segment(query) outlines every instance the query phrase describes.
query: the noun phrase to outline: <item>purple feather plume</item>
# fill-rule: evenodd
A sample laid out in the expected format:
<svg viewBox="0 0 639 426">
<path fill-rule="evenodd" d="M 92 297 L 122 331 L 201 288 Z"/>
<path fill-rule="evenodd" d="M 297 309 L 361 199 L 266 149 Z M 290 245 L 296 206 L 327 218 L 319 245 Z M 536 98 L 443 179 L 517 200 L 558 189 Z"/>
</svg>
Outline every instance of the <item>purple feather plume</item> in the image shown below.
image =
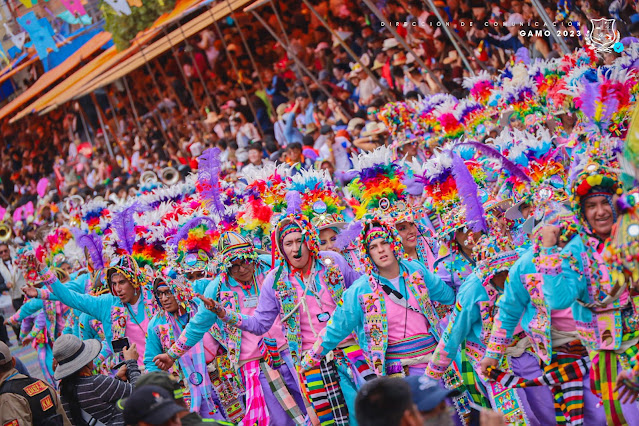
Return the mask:
<svg viewBox="0 0 639 426">
<path fill-rule="evenodd" d="M 103 257 L 103 247 L 102 240 L 100 236 L 92 232 L 93 233 L 87 234 L 83 234 L 79 236 L 76 235 L 76 243 L 79 248 L 87 250 L 92 261 L 95 270 L 100 270 L 105 267 Z"/>
<path fill-rule="evenodd" d="M 177 255 L 179 242 L 188 237 L 188 231 L 196 227 L 205 222 L 208 222 L 211 228 L 213 229 L 217 226 L 215 222 L 211 217 L 202 216 L 190 220 L 180 228 L 177 234 L 173 237 L 171 242 L 174 247 L 174 251 Z"/>
<path fill-rule="evenodd" d="M 134 214 L 146 211 L 151 208 L 143 205 L 136 201 L 135 203 L 116 214 L 112 221 L 113 226 L 120 241 L 121 247 L 128 252 L 127 253 L 132 254 L 135 241 L 135 225 Z"/>
<path fill-rule="evenodd" d="M 302 202 L 301 195 L 298 191 L 288 191 L 285 197 L 286 205 L 287 203 L 286 215 L 296 214 L 301 212 L 301 206 Z"/>
<path fill-rule="evenodd" d="M 201 193 L 202 197 L 206 200 L 207 204 L 212 205 L 218 215 L 223 215 L 225 210 L 224 205 L 221 200 L 219 182 L 219 176 L 221 171 L 220 150 L 218 147 L 205 150 L 199 157 L 198 174 L 198 181 L 204 188 Z"/>
<path fill-rule="evenodd" d="M 596 99 L 599 92 L 599 87 L 600 83 L 586 83 L 584 89 L 579 97 L 579 104 L 578 106 L 582 113 L 592 121 L 595 115 L 596 111 Z"/>
<path fill-rule="evenodd" d="M 516 55 L 516 61 L 520 61 L 527 65 L 529 65 L 531 60 L 530 57 L 529 51 L 527 48 L 523 47 L 517 50 Z"/>
<path fill-rule="evenodd" d="M 499 160 L 504 168 L 512 175 L 516 177 L 524 182 L 530 182 L 530 178 L 520 169 L 520 167 L 504 156 L 500 152 L 494 148 L 482 143 L 476 142 L 465 142 L 457 145 L 471 146 L 483 154 L 492 158 Z"/>
<path fill-rule="evenodd" d="M 362 231 L 363 226 L 361 221 L 355 220 L 349 223 L 348 227 L 341 231 L 336 238 L 334 245 L 335 248 L 340 251 L 345 249 L 349 244 L 357 239 Z"/>
<path fill-rule="evenodd" d="M 455 180 L 459 195 L 466 209 L 466 222 L 470 225 L 470 229 L 475 232 L 484 231 L 487 229 L 483 206 L 479 198 L 477 185 L 463 160 L 458 154 L 451 152 L 452 156 L 452 173 Z"/>
<path fill-rule="evenodd" d="M 406 192 L 411 195 L 416 196 L 421 196 L 424 190 L 424 185 L 423 180 L 419 180 L 420 176 L 416 176 L 412 178 L 404 178 L 403 182 L 406 186 Z"/>
</svg>

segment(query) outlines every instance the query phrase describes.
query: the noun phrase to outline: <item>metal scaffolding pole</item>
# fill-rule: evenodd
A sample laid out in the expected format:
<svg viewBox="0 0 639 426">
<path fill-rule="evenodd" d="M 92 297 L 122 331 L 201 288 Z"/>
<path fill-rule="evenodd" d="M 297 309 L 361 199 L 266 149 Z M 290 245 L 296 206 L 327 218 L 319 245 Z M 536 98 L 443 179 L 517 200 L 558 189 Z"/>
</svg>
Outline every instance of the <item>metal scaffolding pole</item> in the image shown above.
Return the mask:
<svg viewBox="0 0 639 426">
<path fill-rule="evenodd" d="M 359 58 L 338 34 L 331 28 L 327 22 L 312 5 L 308 0 L 302 0 L 305 4 L 313 13 L 320 22 L 332 35 L 346 51 L 362 68 L 366 73 L 377 85 L 389 100 L 396 100 L 395 96 L 388 89 L 388 88 L 382 85 L 379 80 L 368 67 L 363 64 Z"/>
<path fill-rule="evenodd" d="M 560 46 L 564 54 L 569 54 L 570 50 L 563 39 L 558 35 L 554 28 L 553 24 L 545 10 L 538 0 L 531 0 L 534 7 L 537 11 L 547 27 L 556 43 Z"/>
<path fill-rule="evenodd" d="M 228 50 L 227 44 L 223 34 L 217 22 L 217 20 L 213 19 L 213 22 L 216 28 L 218 35 L 222 42 L 223 46 L 228 58 L 237 77 L 242 91 L 245 97 L 250 110 L 254 117 L 254 120 L 256 124 L 261 137 L 263 138 L 265 137 L 265 133 L 260 124 L 257 115 L 256 111 L 251 101 L 247 90 L 242 80 L 242 77 L 233 58 Z M 208 11 L 213 18 L 214 16 L 209 7 Z"/>
<path fill-rule="evenodd" d="M 386 26 L 392 34 L 398 41 L 402 45 L 405 50 L 411 53 L 414 57 L 419 66 L 429 74 L 433 80 L 439 87 L 442 91 L 447 93 L 448 91 L 439 78 L 430 69 L 420 57 L 416 53 L 410 46 L 402 36 L 390 25 Z M 370 0 L 362 0 L 368 7 L 377 17 L 380 21 L 385 22 L 386 19 L 379 8 Z"/>
<path fill-rule="evenodd" d="M 253 10 L 249 10 L 256 18 L 272 36 L 287 52 L 288 54 L 305 73 L 313 80 L 320 90 L 324 92 L 328 98 L 332 98 L 332 95 L 328 91 L 317 79 L 312 73 L 297 57 L 294 52 L 291 51 L 288 45 L 285 45 L 281 39 L 265 21 Z M 346 111 L 342 109 L 345 116 L 350 120 L 352 117 Z"/>
<path fill-rule="evenodd" d="M 447 24 L 444 20 L 439 11 L 435 6 L 433 0 L 423 0 L 429 7 L 434 13 L 441 24 L 444 31 L 448 37 L 451 41 L 458 54 L 462 60 L 464 64 L 473 77 L 476 75 L 465 55 L 458 44 L 457 41 L 451 33 L 451 31 Z"/>
</svg>

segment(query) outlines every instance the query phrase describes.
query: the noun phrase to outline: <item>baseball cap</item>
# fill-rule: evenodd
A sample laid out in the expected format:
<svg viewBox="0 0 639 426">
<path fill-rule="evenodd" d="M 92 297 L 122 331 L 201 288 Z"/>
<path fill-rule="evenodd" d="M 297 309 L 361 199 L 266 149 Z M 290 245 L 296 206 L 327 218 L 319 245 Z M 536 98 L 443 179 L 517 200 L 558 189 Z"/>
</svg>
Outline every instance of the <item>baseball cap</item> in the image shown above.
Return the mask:
<svg viewBox="0 0 639 426">
<path fill-rule="evenodd" d="M 326 125 L 326 124 L 321 126 L 320 131 L 321 135 L 325 135 L 333 131 L 332 127 L 330 125 Z"/>
<path fill-rule="evenodd" d="M 413 401 L 420 412 L 429 412 L 433 410 L 443 401 L 447 398 L 452 397 L 459 396 L 460 392 L 457 390 L 449 390 L 442 387 L 437 381 L 425 376 L 409 376 L 405 378 L 411 389 L 411 393 Z"/>
<path fill-rule="evenodd" d="M 8 346 L 8 345 L 3 342 L 0 341 L 0 365 L 4 365 L 10 362 L 12 362 L 11 361 L 13 357 Z"/>
<path fill-rule="evenodd" d="M 178 382 L 168 373 L 164 371 L 154 371 L 143 375 L 136 381 L 135 388 L 138 389 L 144 386 L 157 386 L 162 388 L 171 393 L 176 400 L 183 398 L 182 389 Z"/>
<path fill-rule="evenodd" d="M 188 411 L 185 407 L 178 405 L 168 391 L 160 386 L 148 385 L 135 389 L 129 398 L 127 398 L 123 414 L 125 423 L 131 425 L 137 424 L 142 421 L 152 425 L 160 425 L 168 421 L 180 412 Z"/>
</svg>

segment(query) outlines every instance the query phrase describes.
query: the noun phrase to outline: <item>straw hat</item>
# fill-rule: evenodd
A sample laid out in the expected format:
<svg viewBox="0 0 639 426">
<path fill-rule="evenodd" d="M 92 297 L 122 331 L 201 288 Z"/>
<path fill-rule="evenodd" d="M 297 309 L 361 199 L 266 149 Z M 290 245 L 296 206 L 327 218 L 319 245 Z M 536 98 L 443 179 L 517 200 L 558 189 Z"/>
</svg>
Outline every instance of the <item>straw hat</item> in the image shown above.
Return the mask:
<svg viewBox="0 0 639 426">
<path fill-rule="evenodd" d="M 307 125 L 304 133 L 305 135 L 309 135 L 313 133 L 318 129 L 316 125 L 312 122 Z"/>
<path fill-rule="evenodd" d="M 276 108 L 276 112 L 278 117 L 278 119 L 282 119 L 284 114 L 285 114 L 288 107 L 288 104 L 286 103 L 282 103 Z"/>
<path fill-rule="evenodd" d="M 405 65 L 407 61 L 406 55 L 404 52 L 400 52 L 393 55 L 393 61 L 392 65 L 395 66 L 400 66 Z"/>
<path fill-rule="evenodd" d="M 347 130 L 348 132 L 352 132 L 355 128 L 357 126 L 361 124 L 365 124 L 366 121 L 363 118 L 357 117 L 353 118 L 348 122 Z"/>
<path fill-rule="evenodd" d="M 396 38 L 388 38 L 384 40 L 382 50 L 385 51 L 389 50 L 390 49 L 398 47 L 399 43 Z"/>
<path fill-rule="evenodd" d="M 100 352 L 102 347 L 100 341 L 92 339 L 82 341 L 77 336 L 69 334 L 64 334 L 55 340 L 53 348 L 53 356 L 58 363 L 57 367 L 54 374 L 55 379 L 60 380 L 71 375 L 80 370 L 96 358 Z"/>
<path fill-rule="evenodd" d="M 375 58 L 373 65 L 374 66 L 370 69 L 373 70 L 373 71 L 382 68 L 384 65 L 385 64 L 381 62 L 376 59 Z"/>
<path fill-rule="evenodd" d="M 365 137 L 377 135 L 384 133 L 388 131 L 384 123 L 380 122 L 369 122 L 364 129 L 361 134 L 361 136 Z"/>
</svg>

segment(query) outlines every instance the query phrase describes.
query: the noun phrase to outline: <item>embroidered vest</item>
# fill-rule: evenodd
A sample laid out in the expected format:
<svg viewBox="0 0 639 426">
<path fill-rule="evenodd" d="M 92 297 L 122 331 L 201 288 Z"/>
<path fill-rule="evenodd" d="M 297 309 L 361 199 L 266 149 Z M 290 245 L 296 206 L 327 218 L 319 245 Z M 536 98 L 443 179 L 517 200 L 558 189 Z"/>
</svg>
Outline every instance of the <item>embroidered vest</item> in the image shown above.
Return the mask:
<svg viewBox="0 0 639 426">
<path fill-rule="evenodd" d="M 160 324 L 155 327 L 155 330 L 154 330 L 160 341 L 163 352 L 166 353 L 171 347 L 175 342 L 175 338 L 173 330 L 171 324 Z M 179 380 L 184 380 L 184 374 L 181 367 L 180 369 L 179 366 L 180 362 L 176 362 L 170 369 L 169 373 L 173 375 L 179 376 Z"/>
<path fill-rule="evenodd" d="M 551 311 L 544 299 L 543 290 L 543 274 L 539 273 L 532 273 L 523 276 L 523 285 L 529 294 L 531 303 L 535 309 L 535 314 L 532 320 L 529 324 L 529 330 L 530 340 L 536 354 L 547 364 L 549 364 L 552 356 L 551 313 Z"/>
<path fill-rule="evenodd" d="M 129 313 L 127 308 L 122 306 L 113 306 L 111 309 L 111 324 L 112 328 L 113 340 L 121 339 L 125 337 L 125 333 L 128 319 L 129 317 Z"/>
<path fill-rule="evenodd" d="M 417 300 L 422 312 L 429 322 L 433 336 L 439 341 L 440 337 L 438 326 L 440 319 L 435 310 L 429 296 L 428 289 L 425 283 L 424 277 L 417 271 L 410 276 L 406 273 L 404 273 L 404 279 L 407 281 L 409 289 Z"/>
<path fill-rule="evenodd" d="M 385 356 L 388 345 L 388 321 L 385 302 L 385 298 L 376 284 L 370 283 L 371 287 L 375 288 L 373 292 L 359 295 L 359 303 L 364 315 L 364 333 L 367 341 L 365 346 L 360 341 L 360 346 L 367 349 L 364 354 L 369 364 L 378 376 L 385 375 Z M 441 337 L 438 328 L 439 318 L 431 302 L 426 284 L 422 275 L 417 271 L 409 276 L 407 272 L 403 273 L 402 277 L 405 281 L 409 290 L 417 300 L 422 313 L 430 323 L 430 331 L 438 342 Z"/>
<path fill-rule="evenodd" d="M 241 346 L 242 331 L 238 328 L 225 324 L 224 327 L 225 338 L 218 341 L 225 341 L 227 346 L 227 352 L 229 361 L 233 368 L 236 368 L 239 361 L 240 350 Z M 232 291 L 219 291 L 219 301 L 225 308 L 234 312 L 241 314 L 239 298 L 236 292 Z"/>
<path fill-rule="evenodd" d="M 89 323 L 90 327 L 94 330 L 101 340 L 105 340 L 104 328 L 103 327 L 102 322 L 96 319 L 93 319 L 89 321 Z"/>
<path fill-rule="evenodd" d="M 288 274 L 285 270 L 274 285 L 275 292 L 280 302 L 281 308 L 281 317 L 284 328 L 285 336 L 288 342 L 289 350 L 291 356 L 295 364 L 298 365 L 301 359 L 302 347 L 302 339 L 300 323 L 300 308 L 296 309 L 299 299 L 296 286 L 292 284 Z M 321 265 L 321 269 L 317 274 L 315 278 L 320 280 L 320 285 L 324 284 L 328 290 L 331 297 L 337 306 L 341 306 L 342 302 L 342 296 L 344 289 L 344 278 L 342 274 L 333 262 L 327 262 L 328 258 L 324 258 L 317 261 L 316 265 Z"/>
<path fill-rule="evenodd" d="M 388 324 L 384 297 L 379 294 L 379 290 L 369 293 L 359 295 L 359 299 L 360 307 L 364 314 L 364 329 L 365 337 L 367 341 L 365 346 L 360 342 L 362 348 L 367 347 L 363 354 L 368 363 L 373 369 L 377 376 L 381 376 L 385 375 L 385 355 L 388 345 Z"/>
<path fill-rule="evenodd" d="M 615 350 L 619 348 L 621 344 L 623 335 L 623 330 L 620 299 L 619 298 L 607 306 L 605 310 L 601 310 L 591 309 L 593 318 L 590 322 L 576 321 L 576 326 L 582 340 L 583 344 L 591 350 Z M 607 271 L 599 271 L 596 273 L 593 269 L 593 262 L 586 252 L 582 252 L 581 257 L 583 268 L 583 273 L 587 281 L 588 296 L 590 300 L 581 302 L 590 303 L 602 301 L 611 291 L 611 286 L 608 276 Z M 602 260 L 600 268 L 604 268 Z"/>
</svg>

